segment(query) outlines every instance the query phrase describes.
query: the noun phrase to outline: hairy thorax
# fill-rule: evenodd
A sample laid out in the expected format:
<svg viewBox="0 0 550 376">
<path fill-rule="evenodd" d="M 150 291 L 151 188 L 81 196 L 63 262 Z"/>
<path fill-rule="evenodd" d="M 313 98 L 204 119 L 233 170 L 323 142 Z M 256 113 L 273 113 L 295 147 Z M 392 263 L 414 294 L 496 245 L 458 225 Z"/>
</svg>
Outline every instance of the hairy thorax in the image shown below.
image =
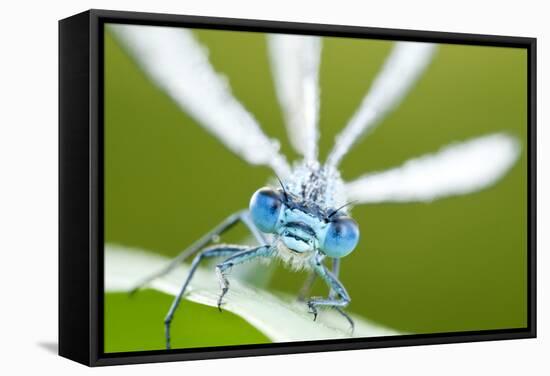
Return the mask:
<svg viewBox="0 0 550 376">
<path fill-rule="evenodd" d="M 315 161 L 303 161 L 296 164 L 289 179 L 285 182 L 289 190 L 294 196 L 299 197 L 305 202 L 313 204 L 325 210 L 343 205 L 346 200 L 343 181 L 339 173 L 336 169 L 324 166 Z"/>
<path fill-rule="evenodd" d="M 315 253 L 314 251 L 304 252 L 297 252 L 290 249 L 286 246 L 282 240 L 277 239 L 274 244 L 274 248 L 277 253 L 277 257 L 284 265 L 289 267 L 293 271 L 309 270 L 311 268 L 310 261 L 314 257 Z"/>
</svg>

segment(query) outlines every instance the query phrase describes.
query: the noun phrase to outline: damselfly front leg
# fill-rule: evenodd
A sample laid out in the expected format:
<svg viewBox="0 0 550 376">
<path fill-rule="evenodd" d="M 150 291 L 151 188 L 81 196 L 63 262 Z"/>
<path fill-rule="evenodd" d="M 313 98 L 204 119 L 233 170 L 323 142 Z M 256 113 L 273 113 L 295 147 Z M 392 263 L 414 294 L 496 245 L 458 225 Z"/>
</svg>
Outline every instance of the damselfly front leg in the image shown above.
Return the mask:
<svg viewBox="0 0 550 376">
<path fill-rule="evenodd" d="M 350 325 L 351 329 L 351 334 L 353 335 L 355 325 L 353 319 L 340 307 L 334 307 L 334 309 L 338 312 L 347 320 Z M 340 279 L 339 278 L 341 259 L 337 258 L 336 258 L 332 260 L 332 272 L 334 276 L 338 279 Z M 331 288 L 329 295 L 330 298 L 334 298 L 337 294 L 335 290 Z"/>
<path fill-rule="evenodd" d="M 310 272 L 307 277 L 305 281 L 303 282 L 302 286 L 298 292 L 297 301 L 302 302 L 304 302 L 309 294 L 317 278 L 317 276 L 314 272 Z"/>
<path fill-rule="evenodd" d="M 226 257 L 230 255 L 249 250 L 249 247 L 244 246 L 222 245 L 217 245 L 205 249 L 195 257 L 191 265 L 189 273 L 184 282 L 179 292 L 176 296 L 165 318 L 164 322 L 165 328 L 166 348 L 170 350 L 170 329 L 173 318 L 183 296 L 201 261 L 208 258 L 222 257 Z"/>
<path fill-rule="evenodd" d="M 307 277 L 299 291 L 298 295 L 297 300 L 301 302 L 305 301 L 311 290 L 313 285 L 317 278 L 317 274 L 314 272 L 310 272 Z M 340 268 L 340 259 L 334 258 L 332 261 L 332 272 L 338 279 Z M 331 295 L 333 295 L 335 291 L 331 290 Z"/>
<path fill-rule="evenodd" d="M 329 298 L 324 298 L 316 297 L 312 298 L 307 302 L 310 314 L 311 312 L 314 316 L 314 321 L 316 320 L 318 313 L 318 307 L 328 307 L 336 309 L 341 315 L 343 315 L 350 324 L 352 334 L 354 329 L 354 323 L 350 316 L 346 314 L 343 310 L 351 301 L 350 297 L 342 283 L 338 280 L 339 266 L 339 260 L 335 258 L 336 263 L 332 264 L 333 272 L 329 271 L 319 260 L 313 260 L 311 264 L 314 274 L 324 280 L 330 289 Z"/>
<path fill-rule="evenodd" d="M 251 248 L 247 246 L 231 245 L 217 245 L 205 249 L 195 257 L 191 265 L 189 273 L 184 282 L 179 292 L 176 296 L 167 314 L 164 322 L 165 330 L 166 348 L 170 350 L 170 345 L 171 338 L 170 334 L 171 324 L 176 311 L 199 265 L 204 259 L 231 256 L 223 262 L 217 265 L 216 271 L 219 278 L 222 291 L 218 300 L 218 307 L 221 311 L 222 300 L 229 288 L 229 283 L 224 274 L 227 270 L 234 265 L 249 261 L 257 257 L 270 257 L 273 253 L 271 246 L 262 246 L 255 248 Z"/>
<path fill-rule="evenodd" d="M 130 294 L 132 294 L 154 280 L 163 276 L 171 271 L 181 263 L 205 247 L 239 222 L 242 222 L 249 230 L 260 246 L 268 243 L 264 235 L 258 229 L 251 219 L 248 210 L 242 210 L 228 217 L 213 229 L 179 254 L 168 264 L 163 268 L 147 277 L 138 283 L 130 290 Z"/>
<path fill-rule="evenodd" d="M 216 266 L 216 272 L 220 285 L 222 291 L 218 300 L 218 308 L 221 312 L 221 307 L 223 300 L 223 298 L 227 293 L 229 289 L 229 282 L 225 275 L 226 271 L 235 265 L 241 264 L 245 262 L 250 261 L 258 257 L 272 257 L 275 253 L 275 252 L 272 246 L 263 246 L 243 251 L 233 255 L 221 263 Z"/>
</svg>

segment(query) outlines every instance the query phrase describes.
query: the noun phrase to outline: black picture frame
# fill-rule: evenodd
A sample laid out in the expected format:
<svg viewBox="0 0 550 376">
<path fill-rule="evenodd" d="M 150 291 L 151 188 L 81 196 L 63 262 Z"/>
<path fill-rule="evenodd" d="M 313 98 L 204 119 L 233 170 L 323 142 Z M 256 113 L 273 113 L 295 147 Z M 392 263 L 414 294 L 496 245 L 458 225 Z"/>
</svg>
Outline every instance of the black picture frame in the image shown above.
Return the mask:
<svg viewBox="0 0 550 376">
<path fill-rule="evenodd" d="M 450 343 L 527 338 L 536 338 L 536 38 L 376 28 L 365 27 L 207 17 L 100 10 L 90 10 L 59 21 L 59 355 L 90 366 L 265 355 Z M 528 213 L 527 217 L 528 235 L 528 293 L 528 323 L 527 328 L 449 333 L 405 335 L 386 337 L 219 347 L 208 349 L 184 349 L 115 353 L 103 353 L 103 123 L 103 25 L 107 22 L 158 25 L 176 25 L 185 27 L 230 30 L 286 33 L 361 38 L 393 39 L 442 43 L 525 48 L 528 56 L 528 173 Z"/>
</svg>

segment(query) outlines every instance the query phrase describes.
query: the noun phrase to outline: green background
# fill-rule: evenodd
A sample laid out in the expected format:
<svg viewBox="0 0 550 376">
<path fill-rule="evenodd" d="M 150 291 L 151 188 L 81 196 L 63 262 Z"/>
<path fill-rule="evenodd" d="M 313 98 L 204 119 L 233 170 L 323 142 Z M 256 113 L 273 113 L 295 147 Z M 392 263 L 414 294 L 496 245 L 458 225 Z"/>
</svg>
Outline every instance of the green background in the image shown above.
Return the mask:
<svg viewBox="0 0 550 376">
<path fill-rule="evenodd" d="M 352 214 L 362 229 L 359 247 L 342 261 L 341 278 L 353 300 L 348 310 L 390 327 L 410 333 L 426 333 L 526 327 L 526 250 L 526 199 L 527 55 L 524 49 L 451 45 L 441 45 L 431 66 L 396 111 L 390 114 L 378 128 L 351 151 L 340 167 L 344 178 L 350 180 L 364 173 L 393 167 L 412 157 L 435 151 L 449 143 L 503 130 L 521 139 L 522 156 L 510 172 L 496 185 L 478 193 L 426 203 L 404 204 L 381 204 L 355 207 Z M 252 193 L 267 182 L 272 173 L 267 168 L 248 165 L 197 124 L 149 81 L 107 31 L 105 41 L 105 242 L 138 247 L 169 256 L 177 253 L 233 212 L 247 206 Z M 234 94 L 257 119 L 267 134 L 282 141 L 282 151 L 291 159 L 297 158 L 286 138 L 280 107 L 276 99 L 267 56 L 265 36 L 260 33 L 194 30 L 196 37 L 209 48 L 211 64 L 228 78 Z M 324 38 L 321 69 L 320 151 L 325 158 L 336 136 L 357 108 L 393 43 L 385 41 L 335 38 Z M 172 298 L 149 290 L 130 300 L 123 294 L 107 294 L 105 306 L 105 351 L 163 349 L 162 321 Z M 174 327 L 174 348 L 267 342 L 266 338 L 243 320 L 231 314 L 185 301 Z M 306 275 L 291 272 L 278 265 L 269 289 L 297 292 Z M 246 234 L 241 227 L 224 239 L 237 242 Z M 319 282 L 314 289 L 315 294 L 327 293 Z"/>
</svg>

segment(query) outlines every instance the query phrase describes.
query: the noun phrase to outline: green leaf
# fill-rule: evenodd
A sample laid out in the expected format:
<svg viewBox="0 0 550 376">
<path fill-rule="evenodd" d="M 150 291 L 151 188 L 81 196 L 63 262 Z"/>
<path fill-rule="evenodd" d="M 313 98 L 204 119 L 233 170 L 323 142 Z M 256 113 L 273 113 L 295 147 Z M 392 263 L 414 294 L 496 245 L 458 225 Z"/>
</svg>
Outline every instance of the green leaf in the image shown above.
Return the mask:
<svg viewBox="0 0 550 376">
<path fill-rule="evenodd" d="M 159 350 L 165 349 L 164 325 L 164 319 L 174 297 L 155 290 L 145 289 L 132 296 L 125 292 L 115 293 L 106 293 L 104 301 L 105 312 L 104 329 L 104 349 L 106 353 L 136 351 Z M 185 300 L 180 306 L 172 326 L 172 348 L 177 349 L 202 348 L 271 343 L 271 340 L 238 316 L 226 311 L 220 313 L 218 309 Z"/>
<path fill-rule="evenodd" d="M 351 335 L 349 325 L 343 317 L 333 310 L 321 310 L 316 322 L 310 314 L 305 303 L 296 301 L 294 297 L 257 288 L 229 275 L 231 287 L 224 300 L 223 309 L 239 316 L 260 331 L 273 342 L 283 342 L 349 338 Z M 162 256 L 141 250 L 115 245 L 105 245 L 105 292 L 125 292 L 130 290 L 138 281 L 162 268 L 169 260 Z M 214 269 L 204 267 L 198 269 L 184 298 L 193 302 L 213 307 L 217 306 L 217 301 L 220 291 Z M 152 282 L 149 287 L 173 296 L 177 294 L 188 273 L 189 265 L 183 264 L 167 275 Z M 351 314 L 355 324 L 354 337 L 373 337 L 403 334 L 392 329 L 381 326 L 364 318 Z"/>
</svg>

